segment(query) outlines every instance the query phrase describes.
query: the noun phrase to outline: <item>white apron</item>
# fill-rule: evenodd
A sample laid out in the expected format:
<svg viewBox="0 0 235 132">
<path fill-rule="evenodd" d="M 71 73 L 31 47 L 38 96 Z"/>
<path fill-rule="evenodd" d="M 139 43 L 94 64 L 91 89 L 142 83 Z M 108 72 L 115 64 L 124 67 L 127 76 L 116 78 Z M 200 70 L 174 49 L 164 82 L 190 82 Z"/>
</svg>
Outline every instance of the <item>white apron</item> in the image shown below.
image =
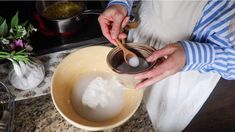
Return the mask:
<svg viewBox="0 0 235 132">
<path fill-rule="evenodd" d="M 171 76 L 153 85 L 145 90 L 145 94 L 144 101 L 146 105 L 147 110 L 151 120 L 156 131 L 173 132 L 182 131 L 190 122 L 199 110 L 210 94 L 216 85 L 220 78 L 220 75 L 213 73 L 200 73 L 196 71 L 191 71 L 187 72 L 181 72 Z M 141 22 L 137 29 L 131 30 L 128 36 L 128 40 L 133 42 L 149 44 L 151 46 L 153 46 L 157 49 L 162 47 L 171 42 L 175 42 L 181 40 L 188 40 L 198 19 L 201 17 L 203 8 L 207 2 L 206 0 L 201 1 L 177 0 L 159 0 L 154 0 L 150 1 L 142 1 L 141 6 L 139 10 L 139 14 Z"/>
</svg>

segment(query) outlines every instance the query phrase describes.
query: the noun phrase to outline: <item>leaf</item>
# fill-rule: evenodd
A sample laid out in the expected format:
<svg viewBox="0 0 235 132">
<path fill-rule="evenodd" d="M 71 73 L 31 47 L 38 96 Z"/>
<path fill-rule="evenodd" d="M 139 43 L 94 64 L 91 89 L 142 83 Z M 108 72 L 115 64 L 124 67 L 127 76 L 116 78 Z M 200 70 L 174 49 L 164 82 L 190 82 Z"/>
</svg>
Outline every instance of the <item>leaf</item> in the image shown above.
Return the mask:
<svg viewBox="0 0 235 132">
<path fill-rule="evenodd" d="M 29 21 L 28 20 L 26 21 L 25 22 L 21 24 L 24 28 L 25 27 Z"/>
<path fill-rule="evenodd" d="M 15 53 L 18 55 L 19 54 L 25 54 L 24 50 L 25 52 L 24 48 L 23 50 L 21 50 Z"/>
<path fill-rule="evenodd" d="M 0 54 L 3 55 L 9 55 L 9 53 L 2 51 L 0 51 Z"/>
<path fill-rule="evenodd" d="M 15 15 L 12 17 L 11 22 L 11 28 L 13 28 L 17 26 L 19 21 L 18 14 L 18 10 Z"/>
<path fill-rule="evenodd" d="M 10 35 L 6 38 L 8 39 L 12 39 L 15 38 L 11 35 Z"/>
<path fill-rule="evenodd" d="M 0 51 L 0 58 L 3 59 L 7 58 L 11 55 L 9 53 L 2 51 Z"/>
<path fill-rule="evenodd" d="M 14 35 L 14 38 L 19 39 L 23 37 L 24 35 L 25 27 L 24 27 L 20 25 L 19 25 L 15 27 L 16 29 L 16 31 Z"/>
<path fill-rule="evenodd" d="M 0 24 L 2 24 L 4 20 L 4 18 L 0 16 Z"/>
<path fill-rule="evenodd" d="M 6 20 L 4 20 L 2 24 L 0 26 L 0 37 L 4 37 L 8 32 L 8 26 L 6 22 Z"/>
</svg>

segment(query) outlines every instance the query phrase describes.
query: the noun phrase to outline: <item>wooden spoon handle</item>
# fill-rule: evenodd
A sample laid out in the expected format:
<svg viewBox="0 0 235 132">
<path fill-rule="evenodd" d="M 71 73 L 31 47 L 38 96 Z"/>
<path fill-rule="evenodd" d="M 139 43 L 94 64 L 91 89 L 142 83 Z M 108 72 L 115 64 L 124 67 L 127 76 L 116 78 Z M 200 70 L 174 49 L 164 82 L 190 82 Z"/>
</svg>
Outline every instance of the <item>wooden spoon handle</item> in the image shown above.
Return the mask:
<svg viewBox="0 0 235 132">
<path fill-rule="evenodd" d="M 117 39 L 115 39 L 116 42 L 119 48 L 121 48 L 123 52 L 123 56 L 126 63 L 128 64 L 128 62 L 127 55 L 131 53 L 128 52 L 128 48 L 127 50 L 126 47 Z"/>
<path fill-rule="evenodd" d="M 125 39 L 123 38 L 121 39 L 123 46 L 125 43 Z"/>
<path fill-rule="evenodd" d="M 122 43 L 117 39 L 115 39 L 115 40 L 117 44 L 121 49 L 126 51 L 126 49 Z"/>
</svg>

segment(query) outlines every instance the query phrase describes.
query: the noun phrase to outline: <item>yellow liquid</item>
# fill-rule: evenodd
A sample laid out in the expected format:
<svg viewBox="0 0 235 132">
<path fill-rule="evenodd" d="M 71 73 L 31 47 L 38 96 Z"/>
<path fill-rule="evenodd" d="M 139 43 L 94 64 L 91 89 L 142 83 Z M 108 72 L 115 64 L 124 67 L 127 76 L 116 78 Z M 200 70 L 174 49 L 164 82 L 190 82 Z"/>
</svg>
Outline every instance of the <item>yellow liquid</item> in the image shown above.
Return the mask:
<svg viewBox="0 0 235 132">
<path fill-rule="evenodd" d="M 43 11 L 43 15 L 48 18 L 51 19 L 63 19 L 71 17 L 77 15 L 79 15 L 80 10 L 81 11 L 83 4 L 82 2 L 57 2 L 53 4 L 47 8 L 45 9 L 47 10 Z"/>
</svg>

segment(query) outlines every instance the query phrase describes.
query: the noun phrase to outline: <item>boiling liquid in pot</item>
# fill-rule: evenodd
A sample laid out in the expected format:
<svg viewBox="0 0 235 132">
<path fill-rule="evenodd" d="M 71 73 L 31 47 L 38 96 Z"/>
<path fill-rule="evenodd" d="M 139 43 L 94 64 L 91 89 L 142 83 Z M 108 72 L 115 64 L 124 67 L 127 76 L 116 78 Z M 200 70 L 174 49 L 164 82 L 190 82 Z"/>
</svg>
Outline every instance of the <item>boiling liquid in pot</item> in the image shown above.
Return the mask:
<svg viewBox="0 0 235 132">
<path fill-rule="evenodd" d="M 49 6 L 43 11 L 42 15 L 48 18 L 53 20 L 62 19 L 68 18 L 76 15 L 80 13 L 83 7 L 82 8 L 83 4 L 82 2 L 57 2 Z"/>
</svg>

